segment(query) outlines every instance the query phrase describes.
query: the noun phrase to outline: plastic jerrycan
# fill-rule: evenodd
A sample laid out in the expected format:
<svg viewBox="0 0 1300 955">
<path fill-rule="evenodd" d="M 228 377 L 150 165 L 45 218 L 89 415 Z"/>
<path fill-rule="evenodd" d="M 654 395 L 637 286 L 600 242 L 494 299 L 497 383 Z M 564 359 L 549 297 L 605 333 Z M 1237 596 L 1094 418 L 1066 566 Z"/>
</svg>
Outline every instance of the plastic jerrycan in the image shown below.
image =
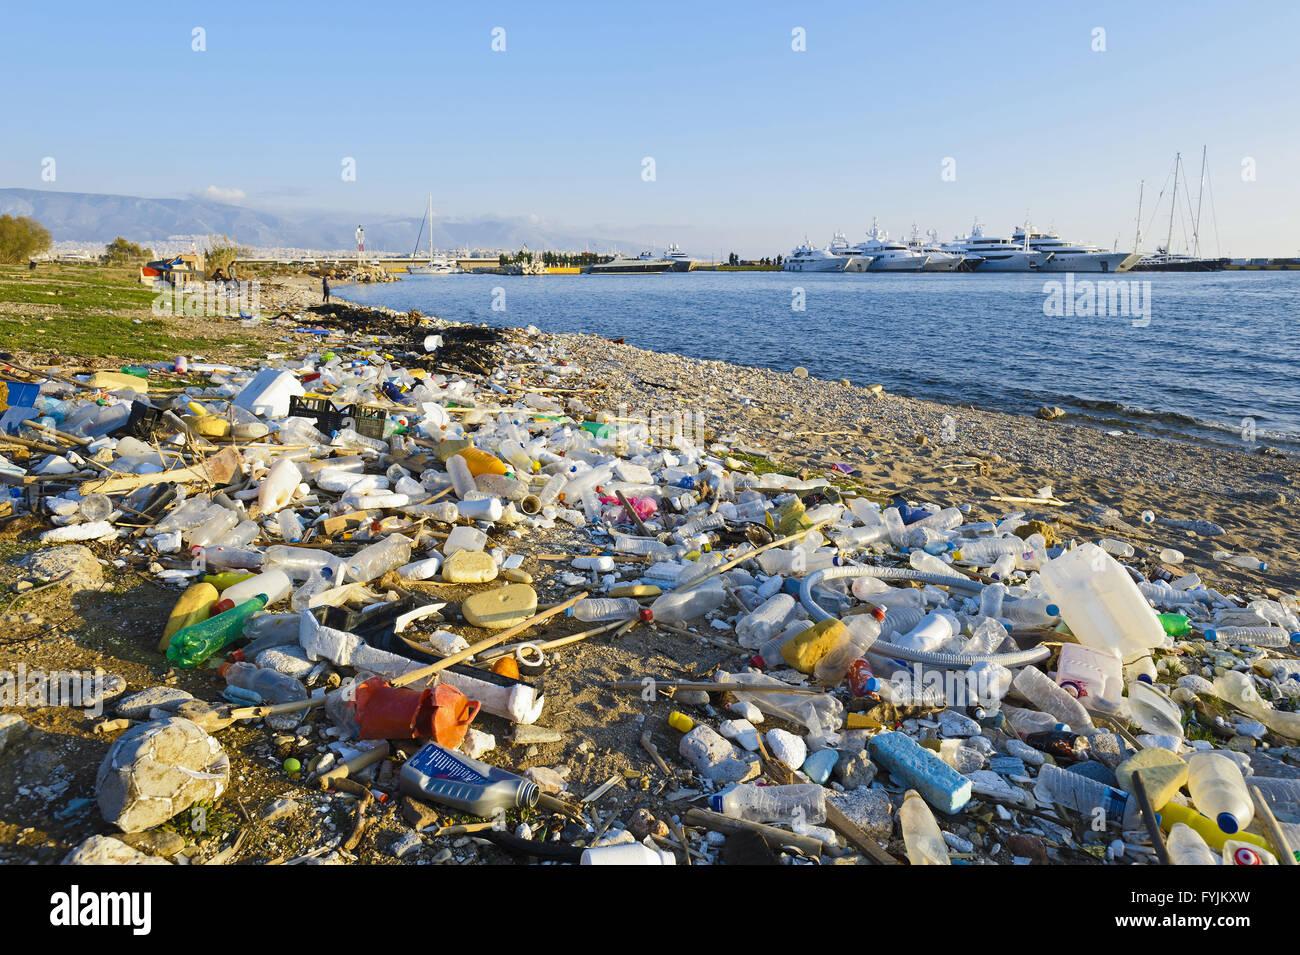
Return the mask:
<svg viewBox="0 0 1300 955">
<path fill-rule="evenodd" d="M 500 810 L 519 807 L 528 808 L 535 806 L 541 794 L 537 784 L 432 742 L 423 747 L 403 764 L 399 777 L 399 787 L 404 794 L 417 799 L 430 800 L 482 817 L 490 817 Z"/>
<path fill-rule="evenodd" d="M 1047 562 L 1040 570 L 1042 582 L 1067 625 L 1080 643 L 1101 650 L 1114 650 L 1125 660 L 1145 655 L 1151 648 L 1163 643 L 1165 633 L 1162 624 L 1127 572 L 1115 559 L 1095 544 L 1085 543 Z"/>
</svg>

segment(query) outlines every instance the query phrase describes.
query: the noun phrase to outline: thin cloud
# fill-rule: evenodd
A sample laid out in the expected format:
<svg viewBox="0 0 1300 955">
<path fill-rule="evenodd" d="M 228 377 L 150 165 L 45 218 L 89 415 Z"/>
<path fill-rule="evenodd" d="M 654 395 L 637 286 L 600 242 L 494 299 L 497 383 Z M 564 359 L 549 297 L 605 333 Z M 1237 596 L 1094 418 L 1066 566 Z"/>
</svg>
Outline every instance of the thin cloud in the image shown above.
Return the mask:
<svg viewBox="0 0 1300 955">
<path fill-rule="evenodd" d="M 224 188 L 214 185 L 210 185 L 197 194 L 201 197 L 218 202 L 240 202 L 247 198 L 245 191 L 237 188 Z"/>
</svg>

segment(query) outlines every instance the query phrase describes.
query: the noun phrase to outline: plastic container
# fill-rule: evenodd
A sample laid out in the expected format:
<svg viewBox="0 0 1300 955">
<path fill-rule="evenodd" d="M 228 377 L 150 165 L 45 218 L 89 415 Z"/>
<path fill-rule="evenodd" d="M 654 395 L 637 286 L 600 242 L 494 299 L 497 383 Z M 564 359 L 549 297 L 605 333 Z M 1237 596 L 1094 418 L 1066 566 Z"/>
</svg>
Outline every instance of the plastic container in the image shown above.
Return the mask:
<svg viewBox="0 0 1300 955">
<path fill-rule="evenodd" d="M 826 790 L 820 785 L 812 783 L 774 786 L 759 786 L 751 784 L 739 784 L 721 793 L 713 795 L 710 800 L 712 810 L 731 817 L 761 823 L 777 823 L 797 827 L 822 824 L 826 817 Z"/>
<path fill-rule="evenodd" d="M 755 649 L 783 629 L 795 608 L 795 598 L 788 594 L 778 593 L 752 612 L 746 615 L 737 623 L 735 630 L 738 641 L 743 648 Z"/>
<path fill-rule="evenodd" d="M 179 630 L 172 637 L 166 652 L 166 657 L 176 665 L 187 668 L 195 667 L 228 644 L 242 637 L 244 620 L 263 609 L 266 603 L 265 596 L 258 595 L 222 613 Z"/>
<path fill-rule="evenodd" d="M 308 697 L 307 689 L 299 680 L 271 669 L 260 668 L 250 663 L 249 662 L 224 663 L 219 669 L 220 674 L 226 679 L 228 685 L 256 693 L 266 704 L 273 704 L 304 700 Z"/>
<path fill-rule="evenodd" d="M 590 848 L 583 851 L 580 858 L 580 865 L 676 865 L 676 859 L 671 851 L 654 849 L 640 843 L 624 843 L 616 845 Z"/>
<path fill-rule="evenodd" d="M 259 489 L 258 498 L 259 508 L 264 515 L 272 513 L 288 505 L 302 479 L 302 473 L 295 462 L 286 457 L 280 457 L 271 468 Z"/>
<path fill-rule="evenodd" d="M 266 606 L 273 605 L 288 595 L 292 589 L 291 580 L 282 570 L 267 570 L 233 585 L 221 592 L 221 600 L 229 600 L 238 605 L 259 594 L 266 597 Z"/>
<path fill-rule="evenodd" d="M 1164 692 L 1155 686 L 1140 680 L 1134 680 L 1129 685 L 1128 705 L 1130 717 L 1147 733 L 1158 735 L 1171 735 L 1181 739 L 1184 735 L 1181 710 Z"/>
<path fill-rule="evenodd" d="M 530 808 L 536 805 L 540 794 L 538 786 L 532 782 L 434 743 L 428 743 L 403 764 L 399 777 L 399 787 L 403 794 L 419 800 L 429 800 L 481 817 L 487 817 L 510 808 Z"/>
<path fill-rule="evenodd" d="M 668 624 L 680 624 L 699 617 L 721 607 L 726 602 L 726 593 L 720 584 L 714 585 L 712 581 L 684 591 L 671 591 L 660 595 L 649 607 L 653 620 Z"/>
<path fill-rule="evenodd" d="M 928 805 L 916 790 L 908 789 L 898 813 L 898 817 L 908 859 L 911 865 L 951 865 L 951 860 L 942 833 Z"/>
<path fill-rule="evenodd" d="M 1049 561 L 1041 568 L 1040 575 L 1044 587 L 1059 610 L 1062 618 L 1080 643 L 1099 649 L 1117 651 L 1122 660 L 1143 655 L 1164 641 L 1164 631 L 1153 610 L 1123 567 L 1096 544 L 1085 543 Z"/>
<path fill-rule="evenodd" d="M 933 808 L 950 815 L 960 811 L 970 800 L 972 793 L 971 781 L 957 772 L 935 753 L 922 747 L 903 732 L 887 731 L 873 736 L 868 745 L 871 758 L 886 768 L 895 779 L 915 789 Z"/>
<path fill-rule="evenodd" d="M 461 500 L 457 505 L 458 515 L 461 519 L 494 522 L 501 519 L 503 512 L 503 507 L 500 499 L 493 497 L 474 500 Z"/>
<path fill-rule="evenodd" d="M 634 598 L 583 598 L 572 609 L 573 617 L 584 622 L 595 622 L 637 618 L 643 609 L 639 601 Z"/>
<path fill-rule="evenodd" d="M 1130 828 L 1141 819 L 1136 809 L 1136 800 L 1130 800 L 1129 795 L 1125 792 L 1078 773 L 1068 771 L 1048 763 L 1040 768 L 1037 782 L 1046 789 L 1052 801 L 1081 813 L 1087 822 L 1092 823 L 1099 818 L 1107 825 L 1113 824 L 1125 828 Z"/>
<path fill-rule="evenodd" d="M 1175 823 L 1170 831 L 1166 843 L 1171 865 L 1181 865 L 1212 866 L 1221 864 L 1221 860 L 1194 829 L 1183 823 Z"/>
<path fill-rule="evenodd" d="M 282 418 L 288 417 L 291 397 L 305 395 L 305 390 L 295 375 L 287 371 L 265 368 L 260 371 L 232 402 L 236 406 L 244 408 L 261 417 Z"/>
<path fill-rule="evenodd" d="M 1223 832 L 1232 836 L 1248 826 L 1254 817 L 1254 808 L 1240 769 L 1234 760 L 1217 752 L 1198 752 L 1188 759 L 1188 791 L 1198 811 L 1214 820 Z"/>
<path fill-rule="evenodd" d="M 411 541 L 399 534 L 393 534 L 364 548 L 349 559 L 346 564 L 344 581 L 364 583 L 377 578 L 389 571 L 409 562 L 411 554 Z"/>
<path fill-rule="evenodd" d="M 450 457 L 447 462 L 447 470 L 452 482 L 454 492 L 458 498 L 463 500 L 470 494 L 478 490 L 473 475 L 467 462 L 463 455 L 458 454 Z"/>
<path fill-rule="evenodd" d="M 1160 826 L 1165 832 L 1170 832 L 1175 825 L 1182 824 L 1192 828 L 1212 850 L 1221 851 L 1228 839 L 1249 842 L 1262 848 L 1271 848 L 1266 840 L 1252 833 L 1240 831 L 1231 835 L 1225 832 L 1211 819 L 1191 808 L 1177 803 L 1170 802 L 1165 804 L 1157 813 Z"/>
<path fill-rule="evenodd" d="M 1120 706 L 1124 686 L 1122 661 L 1112 653 L 1075 643 L 1066 643 L 1061 648 L 1056 679 L 1057 684 L 1090 711 L 1112 713 Z"/>
<path fill-rule="evenodd" d="M 313 572 L 325 567 L 332 568 L 336 579 L 345 563 L 342 557 L 320 549 L 274 545 L 266 548 L 263 554 L 263 568 L 267 570 L 279 569 L 293 579 L 300 580 L 308 578 Z"/>
</svg>

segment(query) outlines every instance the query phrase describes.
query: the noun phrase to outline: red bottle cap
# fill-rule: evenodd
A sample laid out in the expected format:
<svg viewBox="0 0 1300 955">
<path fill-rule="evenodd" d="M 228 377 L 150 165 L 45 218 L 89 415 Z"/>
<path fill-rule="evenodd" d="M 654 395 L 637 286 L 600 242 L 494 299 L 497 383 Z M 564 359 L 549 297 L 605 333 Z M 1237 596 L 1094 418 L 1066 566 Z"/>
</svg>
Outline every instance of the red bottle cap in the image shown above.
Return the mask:
<svg viewBox="0 0 1300 955">
<path fill-rule="evenodd" d="M 244 652 L 241 648 L 233 651 L 229 655 L 231 662 L 243 662 L 247 659 Z"/>
<path fill-rule="evenodd" d="M 227 598 L 219 601 L 214 604 L 210 612 L 210 617 L 213 617 L 228 610 L 233 608 L 235 604 L 232 599 Z"/>
<path fill-rule="evenodd" d="M 640 610 L 638 616 L 639 622 L 648 623 L 653 620 L 653 614 L 651 608 L 647 607 Z"/>
</svg>

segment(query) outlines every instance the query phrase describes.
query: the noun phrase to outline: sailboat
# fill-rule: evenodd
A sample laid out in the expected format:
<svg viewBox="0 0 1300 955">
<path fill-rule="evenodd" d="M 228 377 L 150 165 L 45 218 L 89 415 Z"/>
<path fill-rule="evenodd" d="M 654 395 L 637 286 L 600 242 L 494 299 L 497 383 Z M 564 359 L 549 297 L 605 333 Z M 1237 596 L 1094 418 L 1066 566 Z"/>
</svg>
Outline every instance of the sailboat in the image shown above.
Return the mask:
<svg viewBox="0 0 1300 955">
<path fill-rule="evenodd" d="M 407 271 L 411 274 L 450 274 L 463 272 L 455 262 L 448 260 L 444 257 L 435 257 L 434 253 L 432 232 L 433 210 L 431 193 L 428 199 L 428 207 L 426 218 L 429 224 L 430 235 L 429 244 L 429 258 L 427 264 L 415 265 L 408 266 Z M 422 235 L 425 220 L 422 220 L 420 233 L 417 237 L 416 249 L 418 250 L 419 240 Z M 415 257 L 414 250 L 411 258 Z"/>
<path fill-rule="evenodd" d="M 1189 272 L 1219 271 L 1226 268 L 1230 260 L 1226 258 L 1204 258 L 1200 256 L 1200 220 L 1203 192 L 1207 177 L 1206 170 L 1206 148 L 1203 147 L 1200 187 L 1197 199 L 1197 205 L 1192 224 L 1193 245 L 1191 254 L 1176 254 L 1171 251 L 1175 214 L 1177 210 L 1178 178 L 1182 166 L 1181 153 L 1176 153 L 1173 171 L 1173 187 L 1167 236 L 1164 246 L 1157 245 L 1155 254 L 1143 257 L 1131 270 L 1136 271 Z M 1140 185 L 1138 211 L 1138 232 L 1135 240 L 1139 245 L 1140 253 L 1142 190 L 1145 185 L 1145 180 Z"/>
</svg>

